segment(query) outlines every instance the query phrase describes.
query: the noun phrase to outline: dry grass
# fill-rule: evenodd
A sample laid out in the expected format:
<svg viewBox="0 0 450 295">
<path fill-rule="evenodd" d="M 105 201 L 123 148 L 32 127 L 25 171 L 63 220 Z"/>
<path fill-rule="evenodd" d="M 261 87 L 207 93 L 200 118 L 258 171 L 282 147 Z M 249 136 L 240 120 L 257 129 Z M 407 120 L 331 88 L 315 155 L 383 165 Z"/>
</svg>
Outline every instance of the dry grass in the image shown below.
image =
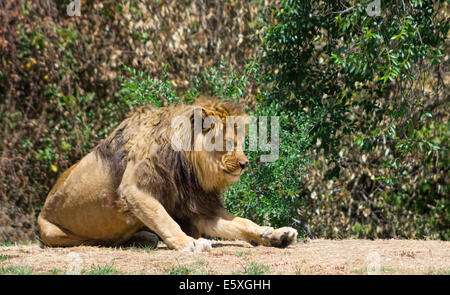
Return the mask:
<svg viewBox="0 0 450 295">
<path fill-rule="evenodd" d="M 62 274 L 73 271 L 78 271 L 82 274 L 96 273 L 101 274 L 228 274 L 247 273 L 276 274 L 367 274 L 368 270 L 378 271 L 382 274 L 450 274 L 450 242 L 438 241 L 394 240 L 313 240 L 306 243 L 301 242 L 285 249 L 262 247 L 254 247 L 244 242 L 236 241 L 213 241 L 214 247 L 212 251 L 207 253 L 189 253 L 170 250 L 162 243 L 154 250 L 131 248 L 126 249 L 116 248 L 84 247 L 62 248 L 42 248 L 38 245 L 26 245 L 0 246 L 0 273 L 21 273 L 25 269 L 37 273 Z"/>
</svg>

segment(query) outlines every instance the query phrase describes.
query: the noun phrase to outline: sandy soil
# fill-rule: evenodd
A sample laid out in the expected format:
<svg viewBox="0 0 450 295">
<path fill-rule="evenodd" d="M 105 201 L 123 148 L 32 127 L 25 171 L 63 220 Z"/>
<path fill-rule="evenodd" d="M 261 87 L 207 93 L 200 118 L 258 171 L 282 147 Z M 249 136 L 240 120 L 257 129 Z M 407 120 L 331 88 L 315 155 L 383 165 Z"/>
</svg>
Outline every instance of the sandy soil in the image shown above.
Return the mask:
<svg viewBox="0 0 450 295">
<path fill-rule="evenodd" d="M 81 247 L 65 248 L 42 248 L 38 245 L 0 246 L 0 271 L 19 269 L 25 267 L 35 273 L 91 273 L 96 270 L 108 273 L 131 274 L 162 274 L 166 273 L 213 274 L 261 273 L 266 274 L 369 274 L 373 273 L 388 274 L 450 274 L 450 242 L 438 241 L 392 240 L 312 240 L 305 243 L 300 242 L 285 249 L 258 246 L 254 247 L 248 243 L 237 241 L 213 241 L 213 251 L 205 253 L 190 253 L 168 250 L 163 243 L 159 243 L 157 250 L 130 248 L 123 249 L 119 248 Z"/>
</svg>

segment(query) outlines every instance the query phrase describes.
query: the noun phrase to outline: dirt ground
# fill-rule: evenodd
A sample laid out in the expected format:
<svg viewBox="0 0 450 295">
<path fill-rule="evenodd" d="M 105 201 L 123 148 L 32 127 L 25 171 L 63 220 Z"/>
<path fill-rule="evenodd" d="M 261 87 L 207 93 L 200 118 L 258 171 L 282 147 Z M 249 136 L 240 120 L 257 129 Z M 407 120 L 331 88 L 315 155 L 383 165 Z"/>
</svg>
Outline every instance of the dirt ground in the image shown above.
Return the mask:
<svg viewBox="0 0 450 295">
<path fill-rule="evenodd" d="M 450 274 L 450 242 L 438 241 L 396 240 L 318 240 L 299 243 L 284 249 L 259 246 L 255 247 L 245 242 L 235 241 L 213 241 L 213 248 L 211 252 L 201 253 L 189 253 L 170 250 L 161 242 L 155 250 L 136 248 L 103 248 L 97 247 L 43 248 L 36 244 L 28 245 L 0 246 L 0 273 L 77 274 L 238 274 L 446 274 Z"/>
</svg>

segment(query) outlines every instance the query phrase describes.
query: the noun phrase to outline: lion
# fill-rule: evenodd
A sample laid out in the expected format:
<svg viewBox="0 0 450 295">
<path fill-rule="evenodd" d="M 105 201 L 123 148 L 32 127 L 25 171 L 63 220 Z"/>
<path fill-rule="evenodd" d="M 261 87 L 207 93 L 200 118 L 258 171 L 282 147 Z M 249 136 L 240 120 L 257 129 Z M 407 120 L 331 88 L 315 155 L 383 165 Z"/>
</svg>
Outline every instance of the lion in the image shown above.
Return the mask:
<svg viewBox="0 0 450 295">
<path fill-rule="evenodd" d="M 253 245 L 285 247 L 297 241 L 297 231 L 290 227 L 274 228 L 266 226 L 260 226 L 247 219 L 235 216 L 225 210 L 222 201 L 222 192 L 230 185 L 238 180 L 249 163 L 242 149 L 211 151 L 192 149 L 176 150 L 170 140 L 179 129 L 172 127 L 171 123 L 175 117 L 183 116 L 193 120 L 195 111 L 201 111 L 202 117 L 215 116 L 221 119 L 222 123 L 211 124 L 209 130 L 225 130 L 227 117 L 234 116 L 246 116 L 243 104 L 210 98 L 198 100 L 192 104 L 179 104 L 158 108 L 150 106 L 140 107 L 119 124 L 111 134 L 79 161 L 63 173 L 49 193 L 38 217 L 38 224 L 42 243 L 50 247 L 63 247 L 85 245 L 120 246 L 135 243 L 142 245 L 155 245 L 160 238 L 170 249 L 198 252 L 211 250 L 211 241 L 207 237 L 214 237 L 247 241 Z M 206 127 L 196 133 L 196 143 L 205 141 Z M 236 136 L 226 136 L 223 141 L 232 140 L 237 147 Z M 188 132 L 194 135 L 195 129 L 190 126 Z M 195 144 L 192 139 L 188 144 Z"/>
</svg>

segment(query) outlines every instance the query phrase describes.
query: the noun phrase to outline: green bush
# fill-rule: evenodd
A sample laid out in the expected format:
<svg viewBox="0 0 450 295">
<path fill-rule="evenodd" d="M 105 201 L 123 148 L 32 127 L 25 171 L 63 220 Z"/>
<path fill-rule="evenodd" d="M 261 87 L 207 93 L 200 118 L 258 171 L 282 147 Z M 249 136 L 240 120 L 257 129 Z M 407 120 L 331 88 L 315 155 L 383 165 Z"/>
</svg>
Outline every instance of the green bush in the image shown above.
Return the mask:
<svg viewBox="0 0 450 295">
<path fill-rule="evenodd" d="M 287 0 L 268 8 L 265 15 L 268 21 L 264 29 L 263 52 L 263 63 L 266 67 L 265 76 L 272 89 L 268 99 L 281 105 L 283 110 L 291 110 L 310 117 L 314 123 L 310 133 L 313 145 L 307 156 L 314 159 L 307 181 L 298 185 L 299 189 L 304 188 L 305 215 L 309 217 L 313 229 L 321 237 L 357 237 L 380 238 L 394 237 L 417 238 L 428 237 L 446 239 L 450 237 L 450 212 L 448 172 L 448 101 L 448 89 L 441 72 L 447 46 L 446 39 L 450 22 L 444 12 L 446 5 L 445 1 L 381 1 L 380 16 L 369 16 L 366 10 L 369 2 L 353 1 L 323 1 Z"/>
</svg>

